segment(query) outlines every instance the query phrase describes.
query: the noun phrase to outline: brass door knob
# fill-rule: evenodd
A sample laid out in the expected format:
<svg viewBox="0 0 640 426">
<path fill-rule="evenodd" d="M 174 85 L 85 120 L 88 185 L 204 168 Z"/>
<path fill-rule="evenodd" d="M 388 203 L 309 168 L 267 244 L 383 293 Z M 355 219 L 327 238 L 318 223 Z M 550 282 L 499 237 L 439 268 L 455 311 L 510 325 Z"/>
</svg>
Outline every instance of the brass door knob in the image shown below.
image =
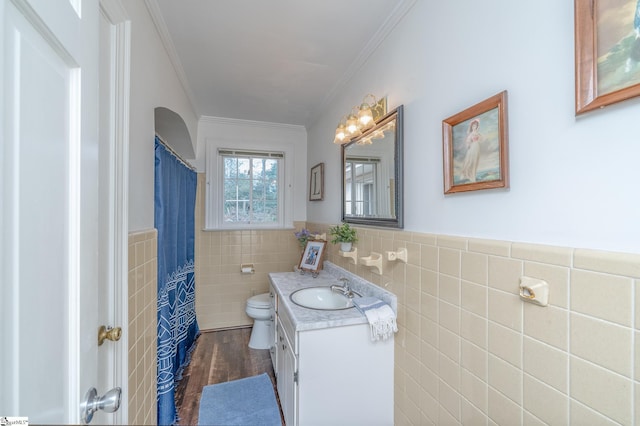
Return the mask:
<svg viewBox="0 0 640 426">
<path fill-rule="evenodd" d="M 103 344 L 105 339 L 113 341 L 118 341 L 122 335 L 122 331 L 121 327 L 114 327 L 116 328 L 107 327 L 103 325 L 99 328 L 98 337 L 98 344 L 99 346 Z"/>
</svg>

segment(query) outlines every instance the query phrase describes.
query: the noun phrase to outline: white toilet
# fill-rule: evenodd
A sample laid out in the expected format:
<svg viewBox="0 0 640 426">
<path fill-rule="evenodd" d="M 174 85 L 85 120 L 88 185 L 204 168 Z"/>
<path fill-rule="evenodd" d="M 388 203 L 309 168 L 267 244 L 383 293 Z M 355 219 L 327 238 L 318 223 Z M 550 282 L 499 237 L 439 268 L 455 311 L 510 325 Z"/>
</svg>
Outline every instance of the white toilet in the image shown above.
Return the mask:
<svg viewBox="0 0 640 426">
<path fill-rule="evenodd" d="M 255 349 L 270 349 L 272 342 L 270 341 L 271 315 L 271 298 L 269 293 L 263 293 L 249 298 L 246 303 L 246 312 L 248 316 L 254 319 L 254 323 L 248 347 Z"/>
</svg>

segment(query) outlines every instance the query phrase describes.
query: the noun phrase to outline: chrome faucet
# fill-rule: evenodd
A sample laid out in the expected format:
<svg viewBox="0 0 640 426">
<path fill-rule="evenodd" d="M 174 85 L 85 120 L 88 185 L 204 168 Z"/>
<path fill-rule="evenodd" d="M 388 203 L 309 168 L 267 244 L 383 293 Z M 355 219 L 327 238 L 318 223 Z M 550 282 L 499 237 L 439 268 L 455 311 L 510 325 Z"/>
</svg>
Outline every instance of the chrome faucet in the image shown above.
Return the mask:
<svg viewBox="0 0 640 426">
<path fill-rule="evenodd" d="M 338 279 L 344 284 L 342 286 L 336 285 L 330 285 L 331 291 L 343 293 L 342 294 L 349 298 L 353 298 L 355 296 L 353 292 L 350 287 L 350 282 L 348 278 L 343 277 L 343 278 Z"/>
</svg>

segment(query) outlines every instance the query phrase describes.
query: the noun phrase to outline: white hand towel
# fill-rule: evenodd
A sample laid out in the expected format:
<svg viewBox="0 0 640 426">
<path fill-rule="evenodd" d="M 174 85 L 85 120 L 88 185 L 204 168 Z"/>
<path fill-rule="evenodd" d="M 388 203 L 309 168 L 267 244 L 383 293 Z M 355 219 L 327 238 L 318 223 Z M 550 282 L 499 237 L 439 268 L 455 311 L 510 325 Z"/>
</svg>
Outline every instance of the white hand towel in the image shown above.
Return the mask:
<svg viewBox="0 0 640 426">
<path fill-rule="evenodd" d="M 379 299 L 372 297 L 361 297 L 353 299 L 354 304 L 358 310 L 366 316 L 370 325 L 372 341 L 385 340 L 392 336 L 394 332 L 398 331 L 395 314 L 389 305 Z"/>
</svg>

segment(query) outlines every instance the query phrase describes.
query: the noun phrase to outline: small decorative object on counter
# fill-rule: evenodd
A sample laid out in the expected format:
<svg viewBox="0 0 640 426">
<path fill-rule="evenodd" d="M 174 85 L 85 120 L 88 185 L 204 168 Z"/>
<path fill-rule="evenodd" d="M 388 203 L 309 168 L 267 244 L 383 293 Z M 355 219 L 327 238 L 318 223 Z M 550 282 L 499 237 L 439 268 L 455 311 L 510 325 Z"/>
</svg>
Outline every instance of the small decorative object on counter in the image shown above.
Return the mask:
<svg viewBox="0 0 640 426">
<path fill-rule="evenodd" d="M 329 231 L 333 237 L 331 241 L 334 244 L 341 243 L 341 251 L 346 252 L 351 251 L 353 243 L 357 242 L 357 233 L 356 229 L 350 227 L 349 223 L 345 223 L 332 227 Z"/>
<path fill-rule="evenodd" d="M 299 231 L 294 233 L 294 234 L 299 242 L 300 247 L 304 250 L 306 246 L 308 241 L 314 239 L 316 234 L 312 232 L 305 228 L 303 228 L 303 229 Z"/>
<path fill-rule="evenodd" d="M 307 243 L 304 251 L 300 260 L 298 268 L 301 273 L 311 272 L 313 277 L 317 277 L 322 267 L 322 263 L 326 241 L 309 240 Z"/>
</svg>

